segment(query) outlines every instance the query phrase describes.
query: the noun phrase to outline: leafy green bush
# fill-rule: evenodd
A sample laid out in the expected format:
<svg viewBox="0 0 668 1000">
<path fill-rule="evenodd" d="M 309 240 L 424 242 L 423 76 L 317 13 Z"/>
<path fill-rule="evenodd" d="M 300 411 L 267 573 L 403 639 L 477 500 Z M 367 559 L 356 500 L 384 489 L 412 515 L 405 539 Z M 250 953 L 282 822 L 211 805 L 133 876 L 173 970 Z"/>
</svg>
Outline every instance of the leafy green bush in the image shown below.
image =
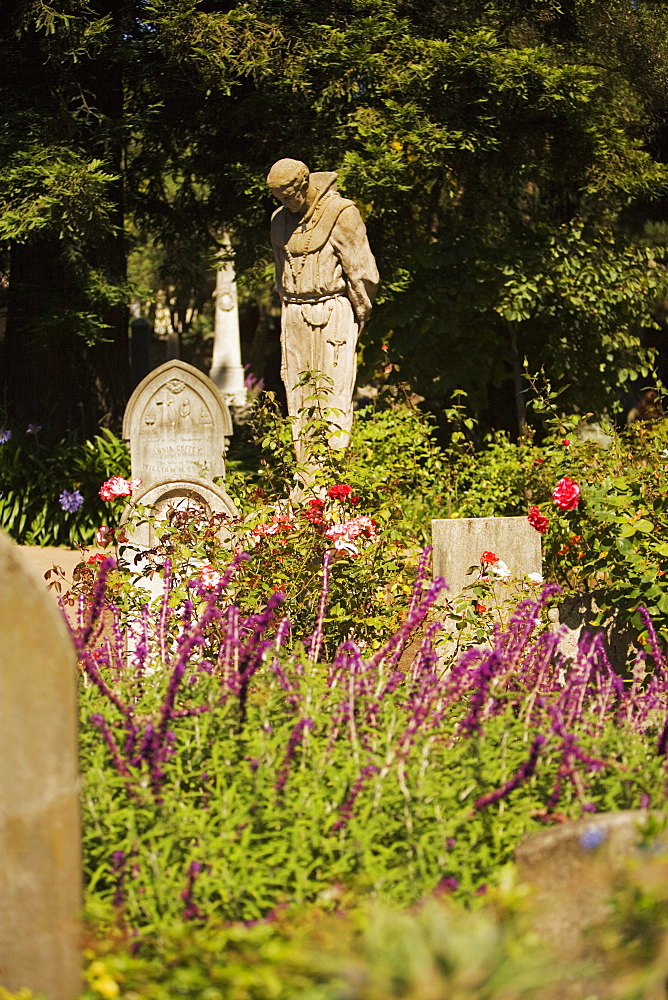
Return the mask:
<svg viewBox="0 0 668 1000">
<path fill-rule="evenodd" d="M 592 621 L 605 626 L 614 619 L 621 625 L 631 626 L 636 635 L 645 632 L 639 605 L 648 609 L 663 640 L 668 637 L 668 419 L 634 423 L 622 431 L 609 424 L 604 427 L 609 444 L 603 446 L 588 438 L 585 418 L 559 413 L 556 396 L 548 387 L 544 393 L 537 392 L 531 402 L 543 424 L 541 439 L 532 431 L 515 443 L 502 434 L 491 435 L 480 450 L 458 446 L 445 449 L 442 460 L 448 471 L 451 517 L 522 516 L 536 506 L 549 525 L 544 537 L 543 552 L 545 577 L 583 598 L 593 597 L 597 609 Z M 564 476 L 576 483 L 580 493 L 573 509 L 559 509 L 552 493 Z"/>
<path fill-rule="evenodd" d="M 183 598 L 166 577 L 164 597 L 152 613 L 147 606 L 126 624 L 113 605 L 102 604 L 103 578 L 98 579 L 90 602 L 92 619 L 75 633 L 83 670 L 81 742 L 87 897 L 115 904 L 127 925 L 152 934 L 184 914 L 193 919 L 257 920 L 281 904 L 314 902 L 336 886 L 405 906 L 439 886 L 468 900 L 494 882 L 518 842 L 542 823 L 580 815 L 584 809 L 630 808 L 662 800 L 665 736 L 659 737 L 667 711 L 664 663 L 660 658 L 654 678 L 641 663 L 627 692 L 595 643 L 564 681 L 553 635 L 541 635 L 541 601 L 522 601 L 506 630 L 489 633 L 487 647 L 473 647 L 446 671 L 436 671 L 435 627 L 430 625 L 415 656 L 401 660 L 407 639 L 428 612 L 439 587 L 418 579 L 405 624 L 375 654 L 367 656 L 350 640 L 321 662 L 324 603 L 310 635 L 287 649 L 288 619 L 282 617 L 282 597 L 274 594 L 265 609 L 245 616 L 233 599 L 235 581 L 231 574 L 214 584 L 193 578 Z"/>
<path fill-rule="evenodd" d="M 0 431 L 0 446 L 0 525 L 18 544 L 73 547 L 93 544 L 96 529 L 104 522 L 105 506 L 98 495 L 99 485 L 111 475 L 129 475 L 129 455 L 126 445 L 108 430 L 83 443 L 78 443 L 72 438 L 63 440 L 54 445 L 43 442 L 40 428 L 29 428 L 25 433 Z M 64 509 L 59 498 L 65 493 L 76 492 L 82 497 L 81 507 L 75 510 Z"/>
</svg>

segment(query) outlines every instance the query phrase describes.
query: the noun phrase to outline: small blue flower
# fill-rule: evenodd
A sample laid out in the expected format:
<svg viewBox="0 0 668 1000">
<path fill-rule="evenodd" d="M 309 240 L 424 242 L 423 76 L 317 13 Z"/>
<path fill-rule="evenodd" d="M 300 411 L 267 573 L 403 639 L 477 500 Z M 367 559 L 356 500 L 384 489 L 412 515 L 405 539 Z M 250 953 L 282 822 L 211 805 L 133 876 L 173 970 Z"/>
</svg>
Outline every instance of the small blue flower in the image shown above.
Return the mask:
<svg viewBox="0 0 668 1000">
<path fill-rule="evenodd" d="M 26 434 L 35 435 L 42 429 L 41 425 L 35 423 L 31 423 L 27 425 Z"/>
<path fill-rule="evenodd" d="M 580 846 L 585 850 L 593 850 L 600 846 L 605 840 L 607 837 L 607 832 L 600 828 L 591 827 L 584 831 L 580 838 Z"/>
<path fill-rule="evenodd" d="M 11 438 L 12 434 L 11 430 L 5 429 L 0 429 L 0 444 L 4 444 L 8 442 Z"/>
<path fill-rule="evenodd" d="M 83 503 L 83 497 L 78 490 L 69 491 L 65 490 L 60 494 L 59 499 L 60 505 L 63 510 L 70 513 L 75 513 L 80 509 Z"/>
</svg>

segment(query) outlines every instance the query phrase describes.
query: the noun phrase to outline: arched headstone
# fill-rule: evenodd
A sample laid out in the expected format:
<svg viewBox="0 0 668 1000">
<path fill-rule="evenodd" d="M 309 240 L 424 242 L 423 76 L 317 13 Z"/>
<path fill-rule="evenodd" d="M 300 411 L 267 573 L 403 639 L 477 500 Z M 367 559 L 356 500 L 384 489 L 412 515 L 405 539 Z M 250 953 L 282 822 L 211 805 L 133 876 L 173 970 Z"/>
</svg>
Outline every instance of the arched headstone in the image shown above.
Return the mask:
<svg viewBox="0 0 668 1000">
<path fill-rule="evenodd" d="M 0 985 L 13 992 L 25 987 L 42 992 L 52 1000 L 75 1000 L 81 992 L 81 857 L 77 729 L 77 689 L 76 656 L 65 625 L 51 598 L 23 562 L 19 549 L 0 531 Z"/>
<path fill-rule="evenodd" d="M 178 360 L 172 360 L 152 371 L 135 389 L 126 407 L 123 424 L 123 437 L 130 442 L 132 478 L 141 478 L 144 488 L 164 479 L 197 478 L 208 480 L 225 475 L 224 454 L 227 440 L 232 435 L 232 424 L 228 408 L 213 382 L 195 367 Z"/>
<path fill-rule="evenodd" d="M 235 519 L 240 513 L 231 499 L 223 489 L 203 479 L 195 478 L 177 480 L 166 478 L 141 490 L 133 495 L 133 504 L 149 507 L 152 513 L 150 522 L 142 522 L 132 528 L 130 544 L 138 548 L 151 548 L 157 543 L 156 526 L 168 518 L 170 509 L 179 512 L 185 512 L 192 510 L 196 515 L 200 510 L 209 515 L 221 514 Z M 222 545 L 229 543 L 231 533 L 225 523 L 225 519 L 221 517 L 221 523 L 218 533 L 218 537 Z M 127 525 L 128 508 L 122 520 Z"/>
</svg>

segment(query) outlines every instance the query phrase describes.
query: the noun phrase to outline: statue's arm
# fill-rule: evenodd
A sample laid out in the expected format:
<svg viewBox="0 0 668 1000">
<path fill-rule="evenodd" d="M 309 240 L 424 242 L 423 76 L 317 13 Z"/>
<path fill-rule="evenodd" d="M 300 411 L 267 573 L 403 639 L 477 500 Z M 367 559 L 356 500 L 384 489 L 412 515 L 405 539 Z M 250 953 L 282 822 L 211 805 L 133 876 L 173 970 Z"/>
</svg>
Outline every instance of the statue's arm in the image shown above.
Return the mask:
<svg viewBox="0 0 668 1000">
<path fill-rule="evenodd" d="M 340 261 L 345 276 L 348 294 L 361 330 L 369 317 L 379 282 L 379 276 L 375 260 L 370 248 L 364 223 L 356 205 L 349 205 L 340 214 L 332 232 L 332 245 Z"/>
<path fill-rule="evenodd" d="M 282 279 L 283 269 L 283 256 L 285 251 L 281 250 L 279 226 L 279 221 L 278 217 L 281 209 L 277 209 L 272 217 L 271 234 L 271 239 L 274 258 L 276 286 L 281 301 L 283 301 L 285 292 Z"/>
<path fill-rule="evenodd" d="M 285 293 L 282 279 L 283 263 L 278 247 L 274 244 L 273 248 L 275 268 L 275 273 L 276 287 L 282 303 Z"/>
</svg>

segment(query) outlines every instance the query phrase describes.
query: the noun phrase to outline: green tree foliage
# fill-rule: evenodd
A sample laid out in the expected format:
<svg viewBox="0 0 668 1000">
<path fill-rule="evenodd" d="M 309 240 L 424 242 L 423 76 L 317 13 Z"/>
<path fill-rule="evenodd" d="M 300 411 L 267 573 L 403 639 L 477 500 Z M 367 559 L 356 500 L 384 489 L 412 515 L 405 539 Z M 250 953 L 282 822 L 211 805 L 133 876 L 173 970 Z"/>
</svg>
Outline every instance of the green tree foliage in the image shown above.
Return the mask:
<svg viewBox="0 0 668 1000">
<path fill-rule="evenodd" d="M 125 45 L 130 12 L 121 2 L 90 4 L 82 0 L 49 5 L 39 2 L 29 4 L 11 1 L 4 7 L 0 38 L 5 53 L 0 74 L 3 115 L 0 145 L 0 201 L 3 211 L 0 239 L 9 250 L 8 314 L 3 367 L 10 410 L 17 423 L 36 420 L 56 432 L 71 427 L 90 432 L 101 418 L 119 415 L 128 396 L 127 319 L 124 303 L 125 253 L 123 218 L 124 70 L 118 53 Z"/>
<path fill-rule="evenodd" d="M 304 158 L 312 168 L 337 168 L 342 190 L 359 201 L 383 275 L 382 294 L 365 342 L 366 372 L 378 362 L 380 342 L 391 341 L 401 372 L 438 405 L 459 385 L 468 390 L 479 410 L 514 398 L 524 356 L 534 371 L 542 365 L 572 383 L 571 403 L 586 408 L 610 406 L 620 385 L 651 373 L 637 331 L 652 323 L 650 308 L 663 289 L 663 241 L 641 239 L 643 218 L 661 214 L 668 181 L 665 119 L 668 12 L 654 0 L 633 4 L 616 0 L 403 1 L 399 0 L 339 0 L 306 4 L 303 0 L 155 0 L 93 4 L 60 0 L 48 7 L 39 2 L 19 5 L 5 35 L 18 53 L 4 75 L 11 106 L 12 163 L 0 172 L 0 199 L 11 211 L 5 238 L 29 248 L 43 229 L 56 236 L 55 216 L 78 226 L 82 239 L 69 238 L 89 270 L 83 286 L 91 306 L 78 309 L 77 332 L 90 335 L 91 324 L 104 320 L 99 297 L 123 286 L 121 267 L 105 285 L 94 256 L 120 240 L 95 239 L 100 227 L 117 225 L 120 207 L 132 216 L 138 231 L 167 249 L 167 259 L 180 260 L 179 247 L 214 247 L 223 227 L 233 232 L 238 264 L 251 288 L 264 289 L 270 279 L 267 226 L 272 204 L 263 184 L 268 166 L 283 154 Z M 15 87 L 16 59 L 30 69 L 45 64 L 56 115 L 47 113 L 46 96 L 30 107 Z M 30 177 L 17 175 L 37 130 L 49 164 L 33 195 L 26 195 Z M 66 173 L 83 191 L 68 200 L 55 182 L 52 150 L 65 145 L 75 161 Z M 123 108 L 109 108 L 106 80 L 120 81 Z M 103 186 L 93 210 L 85 210 L 97 182 Z M 59 261 L 69 244 L 58 237 Z"/>
</svg>

